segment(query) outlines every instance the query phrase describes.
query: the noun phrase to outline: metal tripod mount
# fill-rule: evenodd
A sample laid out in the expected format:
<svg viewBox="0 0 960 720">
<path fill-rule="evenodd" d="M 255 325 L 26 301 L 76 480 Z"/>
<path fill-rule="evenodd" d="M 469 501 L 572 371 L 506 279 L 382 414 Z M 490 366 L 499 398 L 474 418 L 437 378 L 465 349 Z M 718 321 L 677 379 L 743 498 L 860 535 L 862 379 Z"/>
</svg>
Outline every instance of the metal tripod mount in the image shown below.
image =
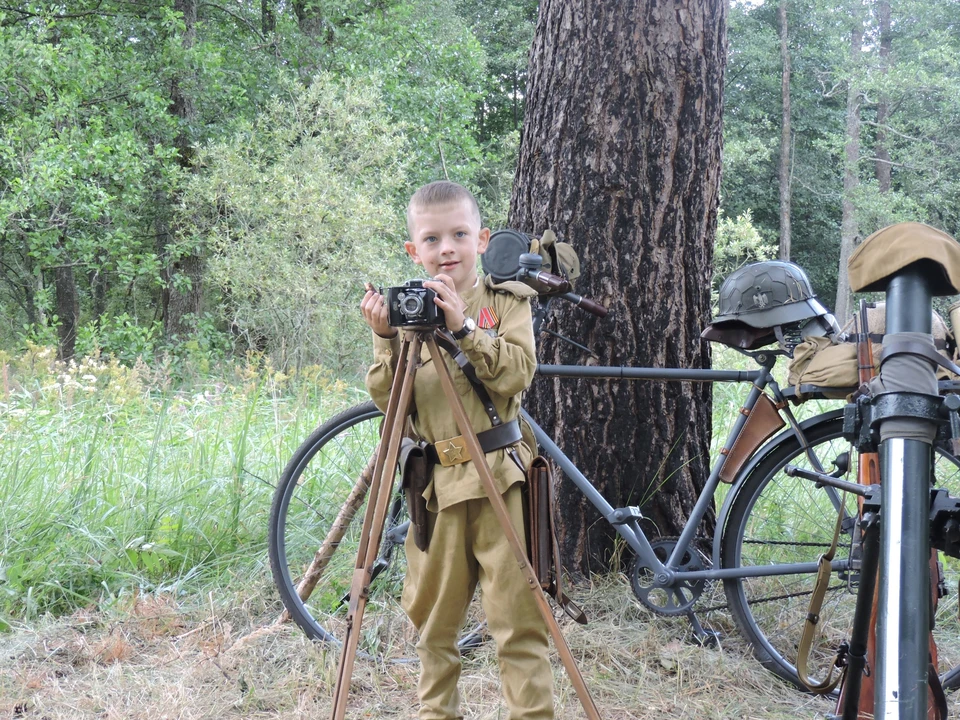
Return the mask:
<svg viewBox="0 0 960 720">
<path fill-rule="evenodd" d="M 346 623 L 346 636 L 343 643 L 334 694 L 332 720 L 342 720 L 345 715 L 350 683 L 357 652 L 361 622 L 369 594 L 372 573 L 382 535 L 393 486 L 405 421 L 410 407 L 415 376 L 420 363 L 421 348 L 425 342 L 433 358 L 440 358 L 433 328 L 406 328 L 389 398 L 367 503 L 358 553 L 351 586 Z M 445 396 L 492 507 L 545 622 L 587 717 L 593 720 L 600 720 L 600 715 L 527 557 L 523 544 L 513 526 L 505 504 L 499 492 L 475 431 L 470 423 L 453 383 L 449 370 L 444 362 L 436 362 L 436 366 Z"/>
</svg>

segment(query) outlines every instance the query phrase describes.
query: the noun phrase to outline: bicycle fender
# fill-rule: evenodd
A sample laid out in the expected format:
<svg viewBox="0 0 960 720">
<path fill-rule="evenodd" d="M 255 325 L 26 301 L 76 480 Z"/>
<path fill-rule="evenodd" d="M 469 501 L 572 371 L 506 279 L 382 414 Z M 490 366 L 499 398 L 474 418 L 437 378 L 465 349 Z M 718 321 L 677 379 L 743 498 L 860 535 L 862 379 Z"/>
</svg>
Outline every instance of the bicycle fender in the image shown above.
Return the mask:
<svg viewBox="0 0 960 720">
<path fill-rule="evenodd" d="M 792 427 L 788 427 L 771 439 L 755 452 L 751 458 L 747 461 L 734 480 L 721 508 L 717 516 L 713 544 L 713 555 L 712 559 L 714 568 L 720 568 L 720 557 L 721 541 L 731 508 L 745 480 L 759 463 L 763 461 L 766 456 L 782 443 L 791 441 L 796 438 Z M 821 423 L 844 417 L 842 408 L 817 415 L 799 423 L 800 429 L 804 431 Z"/>
</svg>

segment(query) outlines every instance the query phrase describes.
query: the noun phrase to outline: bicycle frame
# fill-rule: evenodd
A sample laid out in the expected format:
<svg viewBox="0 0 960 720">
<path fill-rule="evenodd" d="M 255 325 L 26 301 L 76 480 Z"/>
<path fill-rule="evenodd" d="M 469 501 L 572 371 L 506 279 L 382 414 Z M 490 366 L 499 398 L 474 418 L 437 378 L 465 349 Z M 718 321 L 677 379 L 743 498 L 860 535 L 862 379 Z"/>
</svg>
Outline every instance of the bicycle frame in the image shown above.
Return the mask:
<svg viewBox="0 0 960 720">
<path fill-rule="evenodd" d="M 751 371 L 733 371 L 702 369 L 675 369 L 610 366 L 539 365 L 536 373 L 542 377 L 606 379 L 752 383 L 752 387 L 719 455 L 672 552 L 666 563 L 661 562 L 639 524 L 642 517 L 638 508 L 614 508 L 524 409 L 520 412 L 532 427 L 538 443 L 550 457 L 627 543 L 644 565 L 652 570 L 657 587 L 669 587 L 679 576 L 688 581 L 715 580 L 817 572 L 817 562 L 812 562 L 722 569 L 718 567 L 719 540 L 723 523 L 719 521 L 726 513 L 720 512 L 715 537 L 714 568 L 697 571 L 679 571 L 670 569 L 678 566 L 693 541 L 703 517 L 710 508 L 720 481 L 720 474 L 729 452 L 765 388 L 769 387 L 779 401 L 784 397 L 770 372 L 776 360 L 776 355 L 760 353 L 756 357 L 762 368 Z M 786 407 L 791 428 L 784 432 L 794 432 L 805 446 L 801 426 Z M 838 492 L 826 487 L 836 508 L 841 502 Z M 835 561 L 835 569 L 845 569 L 847 561 Z M 727 499 L 728 504 L 735 493 L 736 483 Z"/>
</svg>

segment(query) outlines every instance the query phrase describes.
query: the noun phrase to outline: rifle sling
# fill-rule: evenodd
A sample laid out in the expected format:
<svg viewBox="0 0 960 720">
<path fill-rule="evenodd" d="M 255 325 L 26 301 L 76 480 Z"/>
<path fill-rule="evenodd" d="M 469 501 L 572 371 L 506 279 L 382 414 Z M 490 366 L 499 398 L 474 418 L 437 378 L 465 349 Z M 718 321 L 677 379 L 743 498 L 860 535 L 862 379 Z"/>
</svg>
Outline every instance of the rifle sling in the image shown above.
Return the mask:
<svg viewBox="0 0 960 720">
<path fill-rule="evenodd" d="M 831 546 L 828 551 L 820 556 L 816 582 L 810 601 L 799 644 L 796 664 L 798 677 L 807 689 L 816 694 L 827 694 L 833 691 L 842 678 L 842 672 L 834 676 L 833 666 L 824 680 L 818 682 L 808 676 L 808 663 L 816 629 L 820 619 L 819 615 L 832 573 L 832 560 L 835 555 L 842 526 L 844 502 L 841 502 Z"/>
</svg>

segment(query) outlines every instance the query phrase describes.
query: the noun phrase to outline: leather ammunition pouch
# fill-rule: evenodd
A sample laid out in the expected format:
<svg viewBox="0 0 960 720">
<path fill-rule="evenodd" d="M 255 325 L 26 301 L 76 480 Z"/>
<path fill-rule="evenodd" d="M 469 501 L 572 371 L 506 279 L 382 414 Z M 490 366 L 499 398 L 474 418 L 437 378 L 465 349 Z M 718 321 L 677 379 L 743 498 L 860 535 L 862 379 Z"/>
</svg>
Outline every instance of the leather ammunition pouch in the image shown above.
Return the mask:
<svg viewBox="0 0 960 720">
<path fill-rule="evenodd" d="M 430 535 L 426 503 L 423 494 L 430 480 L 433 464 L 428 457 L 426 450 L 428 444 L 424 442 L 417 442 L 409 438 L 403 438 L 399 458 L 401 478 L 401 487 L 404 493 L 410 519 L 410 530 L 414 535 L 415 544 L 419 550 L 426 551 L 429 545 Z"/>
<path fill-rule="evenodd" d="M 729 451 L 719 476 L 722 481 L 728 483 L 733 483 L 744 464 L 763 443 L 776 432 L 786 424 L 780 415 L 776 406 L 767 395 L 761 394 L 754 408 L 750 412 L 744 425 Z"/>
<path fill-rule="evenodd" d="M 554 504 L 549 465 L 544 457 L 536 456 L 527 471 L 527 482 L 524 489 L 527 514 L 527 538 L 528 558 L 544 592 L 551 596 L 570 618 L 581 624 L 587 624 L 587 619 L 582 609 L 569 599 L 562 590 L 562 569 L 553 511 Z"/>
</svg>

